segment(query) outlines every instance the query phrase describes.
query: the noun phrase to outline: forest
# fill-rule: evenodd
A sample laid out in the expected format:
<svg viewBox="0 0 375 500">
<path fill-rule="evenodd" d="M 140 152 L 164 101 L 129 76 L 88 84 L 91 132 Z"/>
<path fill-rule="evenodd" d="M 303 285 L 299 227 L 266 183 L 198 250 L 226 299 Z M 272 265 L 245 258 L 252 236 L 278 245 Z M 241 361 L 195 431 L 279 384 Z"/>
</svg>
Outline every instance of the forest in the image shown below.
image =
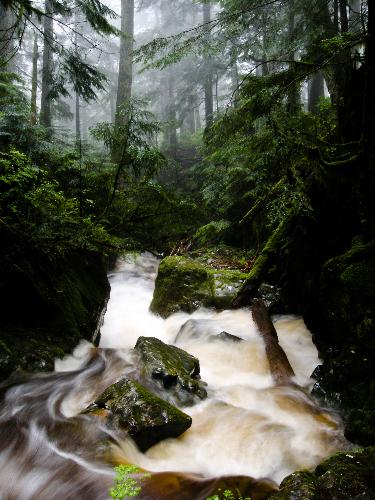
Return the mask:
<svg viewBox="0 0 375 500">
<path fill-rule="evenodd" d="M 0 499 L 45 500 L 128 498 L 184 500 L 375 499 L 375 3 L 365 0 L 0 0 L 0 443 Z"/>
</svg>

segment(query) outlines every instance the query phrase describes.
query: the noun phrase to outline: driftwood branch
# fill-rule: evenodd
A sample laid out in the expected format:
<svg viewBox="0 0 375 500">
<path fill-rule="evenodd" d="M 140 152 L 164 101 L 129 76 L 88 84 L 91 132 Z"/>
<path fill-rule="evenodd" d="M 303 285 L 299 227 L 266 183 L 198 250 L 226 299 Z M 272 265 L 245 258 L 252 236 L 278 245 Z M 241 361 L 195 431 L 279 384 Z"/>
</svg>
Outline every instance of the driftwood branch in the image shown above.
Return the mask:
<svg viewBox="0 0 375 500">
<path fill-rule="evenodd" d="M 252 317 L 265 343 L 266 354 L 269 364 L 272 377 L 277 385 L 289 385 L 292 383 L 291 379 L 295 374 L 284 351 L 278 341 L 277 333 L 262 299 L 256 299 L 253 304 L 252 309 Z"/>
</svg>

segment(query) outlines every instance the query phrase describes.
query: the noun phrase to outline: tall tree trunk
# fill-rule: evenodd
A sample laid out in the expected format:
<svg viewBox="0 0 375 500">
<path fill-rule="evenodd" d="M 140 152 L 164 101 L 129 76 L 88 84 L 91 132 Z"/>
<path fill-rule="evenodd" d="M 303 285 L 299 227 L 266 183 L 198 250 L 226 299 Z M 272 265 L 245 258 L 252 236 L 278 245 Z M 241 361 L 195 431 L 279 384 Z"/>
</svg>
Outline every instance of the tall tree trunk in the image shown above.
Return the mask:
<svg viewBox="0 0 375 500">
<path fill-rule="evenodd" d="M 115 128 L 126 126 L 127 118 L 121 111 L 122 106 L 130 100 L 132 94 L 133 72 L 134 29 L 134 0 L 121 0 L 121 32 L 119 69 L 117 93 L 115 121 Z M 112 149 L 112 160 L 115 164 L 120 162 L 123 154 L 123 147 L 120 145 Z"/>
<path fill-rule="evenodd" d="M 333 7 L 333 22 L 335 29 L 335 30 L 338 34 L 339 30 L 339 0 L 334 0 Z"/>
<path fill-rule="evenodd" d="M 80 98 L 78 92 L 75 92 L 75 125 L 76 141 L 76 145 L 81 153 L 81 131 L 80 108 Z M 75 34 L 74 33 L 75 50 L 78 57 L 78 17 L 79 15 L 77 2 L 75 6 L 74 22 Z"/>
<path fill-rule="evenodd" d="M 3 67 L 5 67 L 7 71 L 13 71 L 12 59 L 15 53 L 16 30 L 15 25 L 16 20 L 12 10 L 10 8 L 6 8 L 1 2 L 0 5 L 0 62 Z"/>
<path fill-rule="evenodd" d="M 38 50 L 38 37 L 37 32 L 34 32 L 33 46 L 32 63 L 32 77 L 31 100 L 31 115 L 30 122 L 32 126 L 36 125 L 37 119 L 37 96 L 38 74 L 38 59 L 39 55 Z"/>
<path fill-rule="evenodd" d="M 291 114 L 295 114 L 300 108 L 300 92 L 298 84 L 291 83 L 289 86 L 288 95 L 288 109 Z M 295 10 L 294 0 L 289 0 L 288 10 L 289 8 L 288 17 L 288 40 L 291 47 L 294 41 L 295 27 Z M 290 59 L 289 70 L 293 72 L 294 66 L 295 57 L 295 53 L 292 46 L 292 49 L 290 55 Z"/>
<path fill-rule="evenodd" d="M 324 96 L 324 79 L 323 74 L 319 71 L 312 76 L 309 83 L 308 104 L 308 111 L 312 113 L 316 113 L 318 109 L 317 105 L 318 106 L 320 98 Z"/>
<path fill-rule="evenodd" d="M 341 31 L 342 33 L 347 32 L 348 32 L 348 25 L 347 6 L 347 0 L 339 0 L 340 15 L 340 19 Z"/>
<path fill-rule="evenodd" d="M 213 112 L 214 108 L 213 99 L 213 85 L 212 62 L 212 57 L 208 56 L 205 61 L 206 74 L 205 79 L 204 85 L 205 105 L 205 116 L 206 128 L 210 128 L 213 123 Z M 203 22 L 208 24 L 211 20 L 211 6 L 208 2 L 203 5 Z"/>
<path fill-rule="evenodd" d="M 361 30 L 361 0 L 350 0 L 349 3 L 350 10 L 349 13 L 349 31 L 353 33 L 359 33 Z"/>
<path fill-rule="evenodd" d="M 43 19 L 43 37 L 44 41 L 43 48 L 42 86 L 41 97 L 40 124 L 48 128 L 50 128 L 52 124 L 50 90 L 51 92 L 51 78 L 53 67 L 53 22 L 52 18 L 53 12 L 53 4 L 51 0 L 45 0 L 45 13 L 47 14 Z"/>
<path fill-rule="evenodd" d="M 188 104 L 189 108 L 187 115 L 187 127 L 188 131 L 190 134 L 194 134 L 196 130 L 195 127 L 195 108 L 197 104 L 196 102 L 196 98 L 194 95 L 190 95 L 188 100 Z"/>
<path fill-rule="evenodd" d="M 168 130 L 168 144 L 170 148 L 172 156 L 175 158 L 177 154 L 178 140 L 176 126 L 177 122 L 176 109 L 175 96 L 174 79 L 174 75 L 171 66 L 169 66 L 168 71 L 168 123 L 169 121 Z"/>
<path fill-rule="evenodd" d="M 199 106 L 198 105 L 195 111 L 195 124 L 196 130 L 200 130 L 202 127 L 200 112 Z"/>
</svg>

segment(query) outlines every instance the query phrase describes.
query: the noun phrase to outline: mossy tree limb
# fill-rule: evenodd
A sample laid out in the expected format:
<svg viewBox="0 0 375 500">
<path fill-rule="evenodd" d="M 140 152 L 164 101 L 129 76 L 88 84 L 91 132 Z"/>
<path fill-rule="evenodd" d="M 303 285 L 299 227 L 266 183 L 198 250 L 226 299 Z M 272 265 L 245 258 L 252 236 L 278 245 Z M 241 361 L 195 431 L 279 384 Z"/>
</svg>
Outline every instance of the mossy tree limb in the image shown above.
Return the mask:
<svg viewBox="0 0 375 500">
<path fill-rule="evenodd" d="M 291 210 L 288 214 L 279 224 L 275 231 L 269 237 L 263 249 L 256 259 L 252 268 L 248 276 L 232 304 L 235 307 L 241 307 L 249 304 L 249 301 L 252 295 L 258 288 L 270 268 L 274 263 L 275 259 L 281 248 L 286 242 L 290 231 L 295 225 L 297 214 L 295 210 Z"/>
</svg>

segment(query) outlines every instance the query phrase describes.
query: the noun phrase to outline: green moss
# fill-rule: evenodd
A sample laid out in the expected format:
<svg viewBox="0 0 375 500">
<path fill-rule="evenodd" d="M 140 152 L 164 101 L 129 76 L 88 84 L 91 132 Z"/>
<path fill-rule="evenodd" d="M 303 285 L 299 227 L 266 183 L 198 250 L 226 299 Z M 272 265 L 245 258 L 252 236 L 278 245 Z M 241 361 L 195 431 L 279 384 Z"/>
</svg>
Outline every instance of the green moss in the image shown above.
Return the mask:
<svg viewBox="0 0 375 500">
<path fill-rule="evenodd" d="M 110 411 L 109 424 L 127 431 L 134 439 L 141 451 L 145 451 L 161 440 L 170 437 L 177 437 L 188 429 L 192 422 L 191 417 L 187 415 L 177 408 L 153 394 L 140 384 L 128 379 L 123 379 L 107 388 L 85 412 L 94 416 L 98 414 L 98 409 L 102 408 Z"/>
<path fill-rule="evenodd" d="M 305 471 L 295 473 L 284 479 L 280 486 L 280 491 L 270 497 L 270 500 L 297 500 L 301 499 L 312 500 L 326 499 L 327 500 L 363 498 L 368 499 L 375 498 L 375 447 L 370 447 L 363 450 L 336 454 L 318 465 L 313 473 Z"/>
<path fill-rule="evenodd" d="M 164 258 L 160 264 L 152 303 L 150 307 L 151 311 L 165 317 L 177 311 L 192 312 L 200 306 L 224 308 L 228 307 L 247 275 L 238 270 L 224 269 L 215 269 L 189 258 L 177 256 Z"/>
<path fill-rule="evenodd" d="M 190 405 L 195 402 L 195 398 L 204 399 L 207 395 L 204 385 L 200 379 L 200 367 L 198 359 L 181 349 L 175 346 L 166 344 L 156 338 L 150 337 L 140 337 L 136 343 L 135 350 L 139 355 L 142 366 L 143 382 L 152 389 L 157 390 L 163 389 L 163 397 L 166 396 L 174 403 L 180 405 Z"/>
<path fill-rule="evenodd" d="M 316 488 L 316 478 L 313 473 L 306 471 L 298 471 L 287 477 L 283 480 L 280 486 L 280 491 L 274 494 L 270 498 L 270 500 L 318 500 Z"/>
</svg>

